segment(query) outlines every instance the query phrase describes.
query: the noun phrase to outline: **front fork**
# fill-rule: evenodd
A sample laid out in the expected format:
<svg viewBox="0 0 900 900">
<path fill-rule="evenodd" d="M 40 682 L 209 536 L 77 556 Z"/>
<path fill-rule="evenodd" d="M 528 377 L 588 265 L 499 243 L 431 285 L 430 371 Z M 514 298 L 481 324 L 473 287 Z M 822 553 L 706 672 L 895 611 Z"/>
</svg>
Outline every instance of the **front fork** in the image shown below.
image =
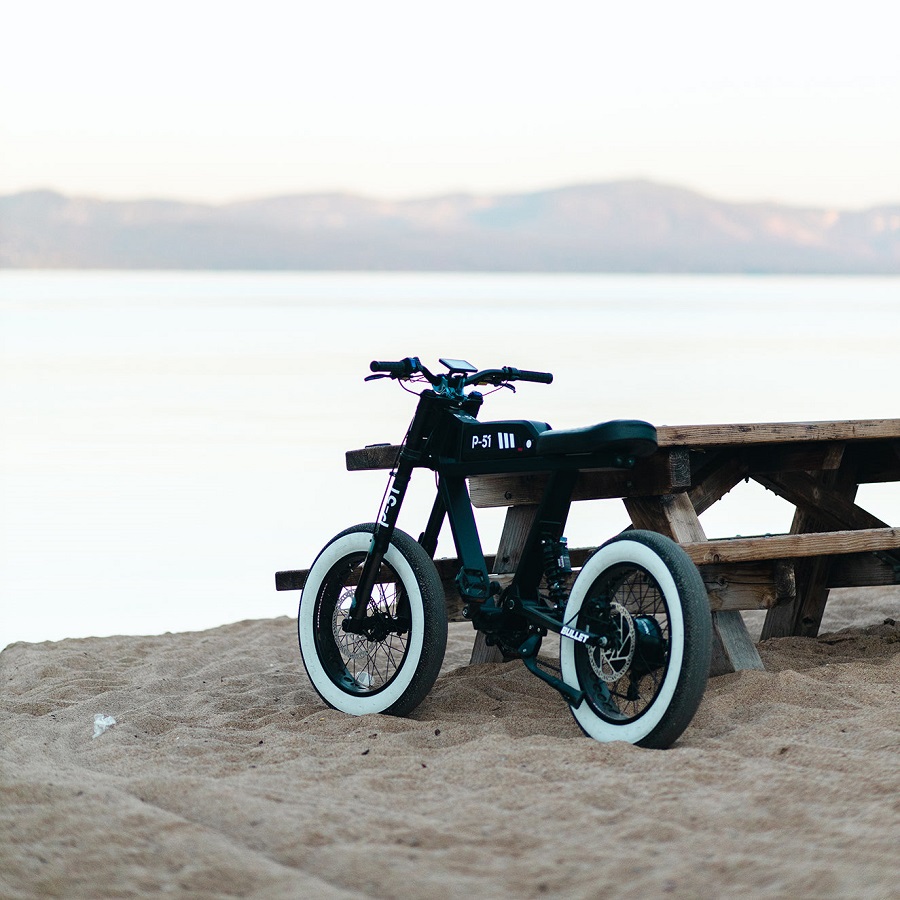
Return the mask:
<svg viewBox="0 0 900 900">
<path fill-rule="evenodd" d="M 389 487 L 386 499 L 375 529 L 349 612 L 349 622 L 345 624 L 345 630 L 357 631 L 364 621 L 378 572 L 390 544 L 403 501 L 411 479 L 412 463 L 404 459 L 401 452 L 401 459 Z"/>
<path fill-rule="evenodd" d="M 399 456 L 398 462 L 376 525 L 370 546 L 344 628 L 349 631 L 363 633 L 363 625 L 378 571 L 390 544 L 403 502 L 410 482 L 413 469 L 423 456 L 427 439 L 432 430 L 433 417 L 437 412 L 430 394 L 427 390 L 422 395 Z"/>
</svg>

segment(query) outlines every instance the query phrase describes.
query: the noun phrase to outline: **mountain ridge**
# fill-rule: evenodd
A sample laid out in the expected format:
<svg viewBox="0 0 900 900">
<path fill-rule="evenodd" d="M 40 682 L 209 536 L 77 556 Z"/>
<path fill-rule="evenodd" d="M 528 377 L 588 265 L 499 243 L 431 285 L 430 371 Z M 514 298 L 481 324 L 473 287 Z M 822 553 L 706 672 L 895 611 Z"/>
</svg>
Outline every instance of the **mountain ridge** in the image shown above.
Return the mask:
<svg viewBox="0 0 900 900">
<path fill-rule="evenodd" d="M 859 211 L 790 206 L 771 202 L 739 203 L 717 200 L 685 188 L 634 180 L 574 185 L 529 192 L 500 194 L 453 193 L 403 200 L 385 200 L 347 192 L 285 194 L 214 205 L 162 199 L 118 201 L 68 196 L 51 190 L 29 191 L 0 197 L 0 268 L 232 269 L 693 273 L 900 274 L 900 204 L 886 204 Z"/>
</svg>

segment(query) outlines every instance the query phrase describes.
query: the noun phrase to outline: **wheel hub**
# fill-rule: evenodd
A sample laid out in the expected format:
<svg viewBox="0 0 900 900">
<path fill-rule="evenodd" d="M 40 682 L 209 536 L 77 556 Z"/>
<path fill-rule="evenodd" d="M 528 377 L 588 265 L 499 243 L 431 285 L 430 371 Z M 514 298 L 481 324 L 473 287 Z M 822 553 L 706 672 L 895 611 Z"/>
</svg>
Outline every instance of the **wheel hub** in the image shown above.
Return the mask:
<svg viewBox="0 0 900 900">
<path fill-rule="evenodd" d="M 341 624 L 343 632 L 364 635 L 369 641 L 383 642 L 389 634 L 394 633 L 401 635 L 409 631 L 409 622 L 405 619 L 393 616 L 385 612 L 377 612 L 366 616 L 362 621 L 357 621 L 349 617 L 345 618 Z"/>
</svg>

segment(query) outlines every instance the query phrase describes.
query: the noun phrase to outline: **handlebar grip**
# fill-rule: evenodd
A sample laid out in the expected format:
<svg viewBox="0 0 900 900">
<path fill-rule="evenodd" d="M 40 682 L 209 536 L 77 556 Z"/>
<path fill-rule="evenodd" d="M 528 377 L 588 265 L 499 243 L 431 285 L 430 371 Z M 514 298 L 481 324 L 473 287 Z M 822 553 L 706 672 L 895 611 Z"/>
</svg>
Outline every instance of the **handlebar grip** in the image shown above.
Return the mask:
<svg viewBox="0 0 900 900">
<path fill-rule="evenodd" d="M 386 373 L 395 378 L 408 377 L 419 370 L 419 362 L 418 358 L 407 358 L 400 361 L 372 361 L 370 364 L 370 371 L 377 373 Z"/>
<path fill-rule="evenodd" d="M 553 382 L 553 373 L 523 370 L 518 370 L 518 380 L 549 384 Z"/>
<path fill-rule="evenodd" d="M 403 364 L 399 362 L 391 362 L 375 361 L 373 360 L 370 364 L 370 371 L 375 372 L 379 372 L 392 373 L 401 371 L 403 367 Z"/>
</svg>

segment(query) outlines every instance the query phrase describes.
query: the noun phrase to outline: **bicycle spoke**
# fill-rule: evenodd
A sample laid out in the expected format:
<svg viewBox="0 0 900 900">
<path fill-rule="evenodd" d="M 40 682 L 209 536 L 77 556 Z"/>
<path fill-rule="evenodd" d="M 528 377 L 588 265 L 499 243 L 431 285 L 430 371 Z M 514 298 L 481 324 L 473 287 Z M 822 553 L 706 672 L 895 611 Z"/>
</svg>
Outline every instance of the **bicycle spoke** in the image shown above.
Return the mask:
<svg viewBox="0 0 900 900">
<path fill-rule="evenodd" d="M 591 687 L 592 701 L 604 716 L 616 721 L 629 721 L 641 715 L 653 702 L 661 686 L 665 671 L 665 664 L 650 668 L 634 629 L 635 618 L 642 617 L 654 621 L 663 645 L 668 647 L 669 619 L 665 600 L 659 587 L 648 573 L 636 566 L 624 571 L 614 571 L 598 585 L 594 597 L 604 599 L 602 604 L 597 600 L 586 602 L 579 619 L 584 628 L 612 628 L 612 647 L 581 647 L 575 651 L 584 661 L 582 668 Z"/>
</svg>

